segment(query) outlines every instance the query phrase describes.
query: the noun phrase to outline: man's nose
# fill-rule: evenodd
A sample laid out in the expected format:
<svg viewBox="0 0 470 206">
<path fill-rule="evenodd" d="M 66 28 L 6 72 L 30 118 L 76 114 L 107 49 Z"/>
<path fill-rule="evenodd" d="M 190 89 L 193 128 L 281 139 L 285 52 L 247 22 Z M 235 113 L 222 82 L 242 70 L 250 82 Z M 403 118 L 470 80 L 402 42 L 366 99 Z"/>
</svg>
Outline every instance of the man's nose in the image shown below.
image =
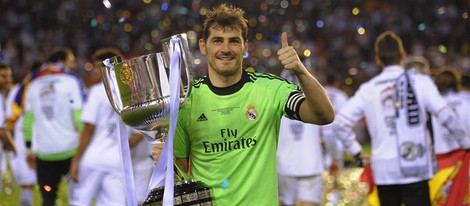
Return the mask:
<svg viewBox="0 0 470 206">
<path fill-rule="evenodd" d="M 229 47 L 230 49 L 229 44 L 228 42 L 224 42 L 222 46 L 222 51 L 228 51 L 230 50 Z"/>
</svg>

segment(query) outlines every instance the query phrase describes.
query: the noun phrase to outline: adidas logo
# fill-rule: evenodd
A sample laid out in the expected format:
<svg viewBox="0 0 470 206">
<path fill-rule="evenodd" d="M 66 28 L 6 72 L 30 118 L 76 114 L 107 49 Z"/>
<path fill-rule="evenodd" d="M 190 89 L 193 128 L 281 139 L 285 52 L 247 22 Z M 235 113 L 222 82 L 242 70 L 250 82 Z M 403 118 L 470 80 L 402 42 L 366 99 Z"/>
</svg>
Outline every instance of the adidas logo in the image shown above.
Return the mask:
<svg viewBox="0 0 470 206">
<path fill-rule="evenodd" d="M 204 113 L 202 113 L 198 118 L 196 121 L 196 122 L 207 121 L 208 120 Z"/>
</svg>

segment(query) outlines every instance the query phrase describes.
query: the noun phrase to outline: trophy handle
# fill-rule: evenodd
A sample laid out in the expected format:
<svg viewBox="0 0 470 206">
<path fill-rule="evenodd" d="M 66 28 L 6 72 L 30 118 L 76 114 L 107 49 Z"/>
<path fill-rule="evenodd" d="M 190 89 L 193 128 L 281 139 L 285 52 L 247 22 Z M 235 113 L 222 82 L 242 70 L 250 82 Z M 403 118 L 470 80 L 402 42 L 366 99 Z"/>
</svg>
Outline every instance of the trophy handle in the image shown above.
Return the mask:
<svg viewBox="0 0 470 206">
<path fill-rule="evenodd" d="M 176 163 L 173 164 L 174 166 L 175 180 L 178 180 L 174 182 L 177 182 L 187 180 L 193 179 L 187 174 L 187 173 L 183 171 L 178 167 Z"/>
<path fill-rule="evenodd" d="M 115 111 L 120 115 L 123 108 L 122 103 L 120 99 L 120 95 L 119 91 L 117 87 L 118 87 L 113 80 L 116 79 L 115 70 L 115 65 L 121 62 L 122 62 L 122 60 L 120 56 L 117 56 L 110 58 L 103 61 L 100 66 L 102 79 L 108 99 L 112 106 Z"/>
<path fill-rule="evenodd" d="M 179 62 L 182 66 L 180 67 L 181 76 L 185 75 L 185 78 L 182 78 L 182 81 L 186 80 L 186 84 L 181 86 L 181 102 L 183 102 L 190 93 L 191 89 L 191 81 L 193 77 L 192 58 L 191 50 L 189 46 L 187 35 L 184 33 L 180 33 L 182 34 L 177 34 L 165 39 L 161 40 L 163 47 L 164 53 L 166 54 L 170 54 L 170 44 L 172 44 L 172 39 L 176 39 L 178 40 L 175 46 L 180 47 L 181 55 Z M 169 55 L 165 55 L 164 57 L 169 58 Z M 170 62 L 168 58 L 166 62 Z M 184 70 L 181 68 L 184 67 Z"/>
</svg>

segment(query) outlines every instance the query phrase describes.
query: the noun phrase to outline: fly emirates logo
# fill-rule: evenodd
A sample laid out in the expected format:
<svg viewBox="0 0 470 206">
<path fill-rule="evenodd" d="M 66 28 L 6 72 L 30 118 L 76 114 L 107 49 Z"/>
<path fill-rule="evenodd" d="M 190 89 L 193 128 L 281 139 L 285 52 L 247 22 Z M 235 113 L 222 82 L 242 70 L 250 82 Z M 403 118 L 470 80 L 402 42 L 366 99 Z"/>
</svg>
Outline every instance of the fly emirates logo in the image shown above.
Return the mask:
<svg viewBox="0 0 470 206">
<path fill-rule="evenodd" d="M 257 142 L 256 137 L 238 137 L 238 131 L 237 129 L 231 130 L 233 129 L 220 129 L 220 136 L 222 140 L 220 141 L 203 141 L 202 143 L 206 154 L 207 153 L 212 153 L 225 152 L 233 150 L 248 149 L 255 146 Z"/>
</svg>

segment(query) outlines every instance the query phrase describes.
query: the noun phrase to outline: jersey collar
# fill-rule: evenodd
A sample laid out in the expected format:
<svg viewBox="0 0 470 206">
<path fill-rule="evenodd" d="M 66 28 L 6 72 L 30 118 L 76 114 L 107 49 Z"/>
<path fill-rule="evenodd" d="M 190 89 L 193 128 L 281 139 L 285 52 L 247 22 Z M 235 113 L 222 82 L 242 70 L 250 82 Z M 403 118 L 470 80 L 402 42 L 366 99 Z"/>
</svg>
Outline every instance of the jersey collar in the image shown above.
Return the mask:
<svg viewBox="0 0 470 206">
<path fill-rule="evenodd" d="M 233 94 L 240 90 L 244 85 L 246 83 L 250 81 L 250 79 L 246 71 L 244 70 L 242 70 L 242 76 L 240 80 L 236 83 L 230 86 L 226 87 L 217 87 L 213 85 L 210 81 L 209 77 L 207 76 L 204 81 L 207 84 L 211 91 L 218 95 L 228 95 Z"/>
</svg>

